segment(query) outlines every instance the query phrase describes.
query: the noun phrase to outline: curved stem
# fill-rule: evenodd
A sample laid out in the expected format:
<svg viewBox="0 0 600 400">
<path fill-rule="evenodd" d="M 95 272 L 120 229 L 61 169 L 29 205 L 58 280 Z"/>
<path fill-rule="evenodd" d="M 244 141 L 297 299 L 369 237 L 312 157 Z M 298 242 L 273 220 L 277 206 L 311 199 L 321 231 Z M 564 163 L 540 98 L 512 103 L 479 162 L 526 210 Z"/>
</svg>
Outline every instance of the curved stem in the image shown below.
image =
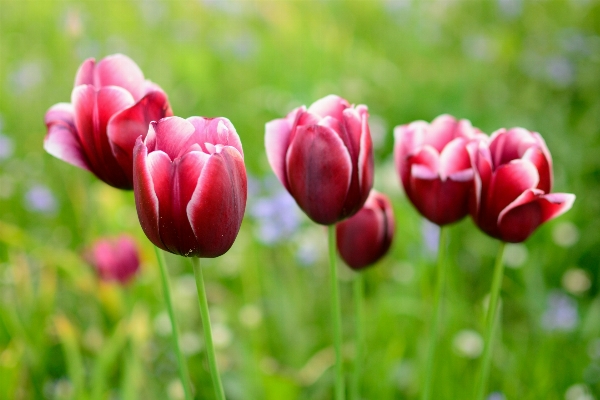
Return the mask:
<svg viewBox="0 0 600 400">
<path fill-rule="evenodd" d="M 485 321 L 486 325 L 484 348 L 480 373 L 476 389 L 476 399 L 482 400 L 484 397 L 490 370 L 491 360 L 491 351 L 497 324 L 499 319 L 497 314 L 500 297 L 500 292 L 503 275 L 504 266 L 503 261 L 503 255 L 505 243 L 501 242 L 496 259 L 492 284 L 488 308 Z"/>
<path fill-rule="evenodd" d="M 444 255 L 446 244 L 447 228 L 440 227 L 439 238 L 439 245 L 438 252 L 436 284 L 434 294 L 434 304 L 427 355 L 425 377 L 425 385 L 422 394 L 422 400 L 430 400 L 431 394 L 434 371 L 434 364 L 439 333 L 439 326 L 442 314 L 442 309 L 441 304 L 444 290 L 446 269 L 444 263 Z"/>
<path fill-rule="evenodd" d="M 354 400 L 360 400 L 360 381 L 362 373 L 363 344 L 364 308 L 364 294 L 362 273 L 359 272 L 356 276 L 353 285 L 355 308 L 355 319 L 356 323 L 355 330 L 355 350 L 354 371 L 351 386 L 351 398 Z"/>
<path fill-rule="evenodd" d="M 186 400 L 190 400 L 192 399 L 190 386 L 189 375 L 186 363 L 180 348 L 177 324 L 175 318 L 171 297 L 169 280 L 164 255 L 160 249 L 155 246 L 155 251 L 159 266 L 165 301 L 171 322 L 173 345 L 176 353 L 180 377 L 184 391 L 185 397 Z"/>
<path fill-rule="evenodd" d="M 193 266 L 198 294 L 198 298 L 201 316 L 206 350 L 216 399 L 221 400 L 225 400 L 225 396 L 220 377 L 217 366 L 216 358 L 211 329 L 209 311 L 202 271 L 199 258 L 192 257 L 191 260 Z"/>
<path fill-rule="evenodd" d="M 328 229 L 330 270 L 331 290 L 331 308 L 333 323 L 334 344 L 335 352 L 335 400 L 344 400 L 345 396 L 344 391 L 345 391 L 344 382 L 342 352 L 342 343 L 341 314 L 338 285 L 337 262 L 336 235 L 335 225 L 329 225 Z"/>
</svg>

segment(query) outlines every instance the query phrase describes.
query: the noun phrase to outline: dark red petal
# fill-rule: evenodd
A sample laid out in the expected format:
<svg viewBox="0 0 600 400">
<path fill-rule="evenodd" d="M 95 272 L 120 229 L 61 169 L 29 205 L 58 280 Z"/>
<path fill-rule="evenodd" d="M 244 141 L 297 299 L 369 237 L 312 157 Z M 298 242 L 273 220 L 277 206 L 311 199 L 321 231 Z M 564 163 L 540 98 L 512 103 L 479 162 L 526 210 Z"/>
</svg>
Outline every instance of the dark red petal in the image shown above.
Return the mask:
<svg viewBox="0 0 600 400">
<path fill-rule="evenodd" d="M 500 212 L 520 196 L 525 190 L 536 188 L 539 180 L 539 176 L 537 170 L 533 164 L 527 161 L 519 160 L 513 160 L 507 164 L 503 164 L 494 172 L 487 195 L 487 208 L 486 213 L 497 216 L 501 213 Z"/>
<path fill-rule="evenodd" d="M 493 170 L 493 166 L 489 149 L 487 144 L 487 140 L 477 140 L 468 143 L 466 147 L 469 154 L 474 174 L 474 178 L 473 193 L 471 197 L 470 204 L 471 212 L 476 220 L 479 218 L 480 211 L 486 207 L 487 196 L 484 194 L 487 193 L 492 176 Z"/>
<path fill-rule="evenodd" d="M 357 108 L 362 120 L 362 124 L 360 142 L 360 149 L 358 159 L 358 174 L 360 197 L 355 207 L 360 207 L 366 200 L 373 186 L 374 174 L 374 169 L 373 148 L 372 141 L 368 124 L 368 116 L 366 107 L 362 106 L 358 106 Z M 346 206 L 350 209 L 350 204 Z"/>
<path fill-rule="evenodd" d="M 244 157 L 241 141 L 235 128 L 227 118 L 220 117 L 216 118 L 191 117 L 187 119 L 195 127 L 195 132 L 193 142 L 199 144 L 202 149 L 206 154 L 211 152 L 206 148 L 205 143 L 209 143 L 214 145 L 221 144 L 227 146 L 231 146 L 237 149 L 240 154 Z"/>
<path fill-rule="evenodd" d="M 183 151 L 187 149 L 186 144 L 195 131 L 194 127 L 188 120 L 176 116 L 172 117 L 164 118 L 157 122 L 153 122 L 152 126 L 155 132 L 156 143 L 155 150 L 160 150 L 165 152 L 173 160 L 181 155 Z"/>
<path fill-rule="evenodd" d="M 288 150 L 286 162 L 289 191 L 306 214 L 315 222 L 326 225 L 337 222 L 342 217 L 344 205 L 350 184 L 352 173 L 352 162 L 347 149 L 338 135 L 330 129 L 319 125 L 297 127 L 297 132 Z"/>
<path fill-rule="evenodd" d="M 528 148 L 536 145 L 536 141 L 533 135 L 528 130 L 521 128 L 513 128 L 509 130 L 501 129 L 493 133 L 490 142 L 490 149 L 494 163 L 496 169 L 501 165 L 509 163 L 512 160 L 520 159 Z"/>
<path fill-rule="evenodd" d="M 144 96 L 146 83 L 143 73 L 135 62 L 125 55 L 120 54 L 117 54 L 106 57 L 97 63 L 94 73 L 94 85 L 98 88 L 111 85 L 121 87 L 129 91 L 136 101 L 140 99 Z"/>
<path fill-rule="evenodd" d="M 159 219 L 159 204 L 154 188 L 154 184 L 147 161 L 147 149 L 140 137 L 136 142 L 134 149 L 134 162 L 133 173 L 134 193 L 137 212 L 141 227 L 148 238 L 153 244 L 164 250 L 168 250 L 160 238 L 159 227 L 158 223 Z"/>
<path fill-rule="evenodd" d="M 95 58 L 87 58 L 81 65 L 78 70 L 76 74 L 75 82 L 74 86 L 85 85 L 94 85 L 94 78 Z"/>
<path fill-rule="evenodd" d="M 499 219 L 499 226 L 501 234 L 501 239 L 507 242 L 521 242 L 527 239 L 535 230 L 540 225 L 545 222 L 562 214 L 570 209 L 575 199 L 575 195 L 562 193 L 555 193 L 546 195 L 536 194 L 532 192 L 528 197 L 526 202 L 511 209 L 507 212 L 502 214 Z"/>
<path fill-rule="evenodd" d="M 289 145 L 293 126 L 295 126 L 296 122 L 303 110 L 301 107 L 292 111 L 286 118 L 278 119 L 268 122 L 265 126 L 265 147 L 269 163 L 273 171 L 284 187 L 289 191 L 289 186 L 287 180 L 287 175 L 285 163 L 286 155 Z"/>
<path fill-rule="evenodd" d="M 422 215 L 434 223 L 441 226 L 455 222 L 463 218 L 468 214 L 469 207 L 469 197 L 472 186 L 471 181 L 465 181 L 461 182 L 448 179 L 444 181 L 440 179 L 421 179 L 416 176 L 412 176 L 410 194 L 409 198 Z"/>
<path fill-rule="evenodd" d="M 83 169 L 90 170 L 89 163 L 81 145 L 74 123 L 73 107 L 69 103 L 60 103 L 51 107 L 47 112 L 45 116 L 45 121 L 48 131 L 44 141 L 44 149 L 50 154 L 64 161 Z"/>
<path fill-rule="evenodd" d="M 552 186 L 552 179 L 553 181 L 551 166 L 551 161 L 546 157 L 541 148 L 537 147 L 530 147 L 524 154 L 522 158 L 524 160 L 530 161 L 535 166 L 538 171 L 540 179 L 537 188 L 545 192 L 546 193 L 550 193 Z"/>
<path fill-rule="evenodd" d="M 148 132 L 150 122 L 159 120 L 167 116 L 167 112 L 170 108 L 166 94 L 162 92 L 155 91 L 149 93 L 132 106 L 117 113 L 110 120 L 107 127 L 107 134 L 112 147 L 113 152 L 117 160 L 123 169 L 131 179 L 133 160 L 133 148 L 138 137 L 142 136 L 142 140 L 144 140 Z"/>
<path fill-rule="evenodd" d="M 385 234 L 384 217 L 382 213 L 369 208 L 362 208 L 357 214 L 337 224 L 336 231 L 337 246 L 341 256 L 349 267 L 356 269 L 362 269 L 374 263 L 382 256 L 381 249 Z"/>
<path fill-rule="evenodd" d="M 311 105 L 308 109 L 309 112 L 316 114 L 323 118 L 329 116 L 341 121 L 343 120 L 343 112 L 346 108 L 350 107 L 349 103 L 344 99 L 336 95 L 330 95 L 318 100 Z"/>
<path fill-rule="evenodd" d="M 247 197 L 247 180 L 245 166 L 241 155 L 234 147 L 225 147 L 221 152 L 211 155 L 203 169 L 197 186 L 187 207 L 187 214 L 198 243 L 198 251 L 195 255 L 202 257 L 217 257 L 227 252 L 234 242 L 240 228 L 245 209 Z"/>
</svg>

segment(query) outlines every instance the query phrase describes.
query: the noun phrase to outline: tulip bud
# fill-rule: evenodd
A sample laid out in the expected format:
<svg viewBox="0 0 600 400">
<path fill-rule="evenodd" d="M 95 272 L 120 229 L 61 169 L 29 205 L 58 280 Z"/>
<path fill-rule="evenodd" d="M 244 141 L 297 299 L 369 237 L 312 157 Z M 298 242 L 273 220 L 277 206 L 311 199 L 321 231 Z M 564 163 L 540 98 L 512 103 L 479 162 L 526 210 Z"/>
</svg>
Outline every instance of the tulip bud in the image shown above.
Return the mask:
<svg viewBox="0 0 600 400">
<path fill-rule="evenodd" d="M 120 189 L 132 189 L 133 149 L 137 137 L 146 135 L 149 123 L 172 114 L 166 95 L 156 84 L 144 79 L 144 75 L 137 65 L 127 56 L 116 54 L 103 59 L 98 63 L 92 58 L 86 60 L 80 67 L 77 73 L 70 103 L 59 103 L 51 107 L 45 115 L 45 122 L 48 130 L 44 143 L 45 150 L 52 155 L 77 167 L 88 170 L 108 184 Z"/>
<path fill-rule="evenodd" d="M 475 173 L 474 190 L 471 200 L 471 216 L 480 229 L 491 236 L 506 242 L 521 242 L 527 239 L 539 225 L 562 214 L 570 209 L 575 199 L 575 195 L 563 193 L 551 193 L 553 179 L 551 156 L 542 137 L 538 133 L 519 128 L 501 129 L 492 134 L 490 139 L 471 143 L 467 146 Z"/>
<path fill-rule="evenodd" d="M 276 176 L 293 197 L 301 209 L 316 223 L 330 225 L 357 213 L 366 200 L 373 184 L 373 157 L 371 137 L 368 125 L 368 116 L 367 107 L 363 105 L 353 107 L 345 100 L 337 96 L 330 95 L 315 102 L 307 109 L 303 106 L 292 111 L 285 118 L 272 121 L 266 124 L 265 143 L 268 160 Z"/>
<path fill-rule="evenodd" d="M 117 238 L 106 238 L 98 240 L 85 252 L 84 257 L 95 269 L 102 280 L 107 281 L 115 281 L 121 284 L 125 284 L 129 282 L 138 271 L 140 267 L 140 263 L 138 251 L 135 241 L 130 236 L 122 235 Z"/>
<path fill-rule="evenodd" d="M 353 216 L 337 224 L 336 229 L 337 247 L 341 256 L 349 267 L 356 270 L 362 269 L 373 264 L 386 254 L 390 247 L 394 233 L 394 217 L 390 201 L 386 196 L 373 189 L 361 210 Z"/>
<path fill-rule="evenodd" d="M 468 142 L 482 136 L 477 129 L 472 127 L 470 121 L 464 119 L 459 121 L 449 115 L 441 115 L 429 124 L 423 121 L 416 121 L 407 125 L 397 126 L 394 131 L 395 139 L 395 163 L 407 197 L 422 215 L 432 222 L 441 226 L 455 222 L 468 215 L 469 194 L 473 184 L 473 172 L 466 146 Z"/>
<path fill-rule="evenodd" d="M 188 118 L 170 117 L 151 123 L 145 141 L 138 137 L 134 151 L 134 193 L 138 215 L 142 228 L 151 242 L 161 249 L 184 256 L 215 257 L 222 255 L 231 247 L 239 231 L 246 206 L 247 192 L 247 179 L 241 142 L 235 129 L 227 118 L 210 119 L 199 117 Z"/>
</svg>

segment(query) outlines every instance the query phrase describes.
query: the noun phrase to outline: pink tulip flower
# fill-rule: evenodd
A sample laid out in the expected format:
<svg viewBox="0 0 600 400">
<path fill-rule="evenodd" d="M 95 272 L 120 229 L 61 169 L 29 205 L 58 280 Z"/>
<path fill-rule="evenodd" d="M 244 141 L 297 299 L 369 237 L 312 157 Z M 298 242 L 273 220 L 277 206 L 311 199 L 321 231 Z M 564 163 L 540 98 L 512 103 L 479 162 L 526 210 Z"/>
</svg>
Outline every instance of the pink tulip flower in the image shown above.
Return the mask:
<svg viewBox="0 0 600 400">
<path fill-rule="evenodd" d="M 372 190 L 366 202 L 358 213 L 336 225 L 336 234 L 338 251 L 348 266 L 355 270 L 359 270 L 373 264 L 386 254 L 392 242 L 394 233 L 394 216 L 390 201 L 386 196 L 376 191 Z"/>
<path fill-rule="evenodd" d="M 482 231 L 493 237 L 506 242 L 521 242 L 527 239 L 539 225 L 562 214 L 571 208 L 576 195 L 563 193 L 551 193 L 553 181 L 551 156 L 542 137 L 537 133 L 521 128 L 514 128 L 509 130 L 501 129 L 493 133 L 490 139 L 471 143 L 467 146 L 475 173 L 474 190 L 472 197 L 471 212 L 473 219 Z"/>
<path fill-rule="evenodd" d="M 146 139 L 138 138 L 134 150 L 134 192 L 137 211 L 141 225 L 149 240 L 161 249 L 184 256 L 217 257 L 229 250 L 238 234 L 244 213 L 247 199 L 247 179 L 241 142 L 235 129 L 227 118 L 210 119 L 199 117 L 188 118 L 170 117 L 151 123 Z"/>
<path fill-rule="evenodd" d="M 85 252 L 84 257 L 95 269 L 102 280 L 107 281 L 113 281 L 121 284 L 125 284 L 131 281 L 140 268 L 140 263 L 137 245 L 133 239 L 125 234 L 117 238 L 105 238 L 98 240 Z"/>
<path fill-rule="evenodd" d="M 307 109 L 303 106 L 291 111 L 285 118 L 274 120 L 266 124 L 265 143 L 268 160 L 276 176 L 294 198 L 301 209 L 315 222 L 324 225 L 331 225 L 356 213 L 366 201 L 373 182 L 373 160 L 372 143 L 368 123 L 367 107 L 363 105 L 353 107 L 345 100 L 333 94 L 315 102 Z"/>
<path fill-rule="evenodd" d="M 52 155 L 77 167 L 88 170 L 108 184 L 119 189 L 132 189 L 133 149 L 137 137 L 146 135 L 149 123 L 172 114 L 166 94 L 155 84 L 145 79 L 139 67 L 127 56 L 116 54 L 105 58 L 96 63 L 93 58 L 87 59 L 80 67 L 77 73 L 70 103 L 59 103 L 51 107 L 45 115 L 45 122 L 48 130 L 44 143 L 45 150 Z"/>
<path fill-rule="evenodd" d="M 473 184 L 473 172 L 466 146 L 468 142 L 481 136 L 479 129 L 473 128 L 469 120 L 457 120 L 449 115 L 441 115 L 429 123 L 422 121 L 416 121 L 406 125 L 398 126 L 394 129 L 395 141 L 394 157 L 397 169 L 407 197 L 422 215 L 432 222 L 440 226 L 455 222 L 468 215 L 469 194 Z"/>
</svg>

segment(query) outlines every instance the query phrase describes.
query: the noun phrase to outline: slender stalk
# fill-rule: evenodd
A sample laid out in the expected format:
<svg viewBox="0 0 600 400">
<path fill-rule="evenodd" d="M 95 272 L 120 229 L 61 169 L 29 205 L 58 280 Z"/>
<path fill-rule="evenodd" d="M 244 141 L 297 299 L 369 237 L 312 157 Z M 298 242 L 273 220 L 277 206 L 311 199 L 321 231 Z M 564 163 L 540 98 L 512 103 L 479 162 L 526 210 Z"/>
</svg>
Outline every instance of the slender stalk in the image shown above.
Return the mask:
<svg viewBox="0 0 600 400">
<path fill-rule="evenodd" d="M 173 308 L 171 297 L 169 280 L 165 262 L 164 255 L 158 247 L 155 247 L 155 251 L 159 266 L 165 301 L 171 322 L 172 330 L 172 336 L 173 344 L 176 353 L 180 377 L 184 391 L 185 397 L 186 400 L 191 400 L 192 398 L 190 386 L 189 374 L 186 363 L 180 348 L 178 330 Z"/>
<path fill-rule="evenodd" d="M 356 276 L 353 285 L 355 309 L 355 320 L 356 324 L 355 329 L 355 350 L 354 371 L 351 386 L 351 396 L 352 400 L 360 400 L 360 381 L 362 373 L 363 351 L 363 347 L 364 305 L 364 294 L 362 273 L 359 272 Z"/>
<path fill-rule="evenodd" d="M 199 303 L 207 355 L 216 399 L 221 400 L 225 400 L 225 396 L 220 377 L 217 366 L 213 341 L 212 336 L 209 311 L 205 288 L 202 271 L 199 258 L 192 257 L 191 260 L 193 266 L 196 282 Z"/>
<path fill-rule="evenodd" d="M 488 308 L 485 321 L 486 325 L 484 348 L 480 373 L 476 388 L 476 399 L 482 400 L 484 397 L 490 370 L 491 360 L 491 350 L 498 320 L 499 319 L 497 314 L 500 297 L 500 290 L 503 277 L 504 266 L 503 261 L 503 256 L 505 243 L 501 242 L 496 259 L 492 284 Z"/>
<path fill-rule="evenodd" d="M 436 280 L 434 295 L 434 304 L 426 362 L 425 385 L 422 394 L 422 400 L 429 400 L 431 397 L 432 386 L 434 373 L 434 367 L 437 344 L 439 337 L 439 325 L 441 320 L 442 312 L 441 304 L 444 290 L 446 270 L 444 263 L 444 256 L 446 245 L 447 228 L 440 227 L 439 238 L 438 258 L 437 263 Z"/>
<path fill-rule="evenodd" d="M 341 312 L 338 285 L 337 262 L 336 235 L 335 225 L 328 225 L 329 247 L 330 275 L 331 285 L 331 308 L 333 323 L 334 344 L 335 352 L 335 400 L 345 400 L 345 390 L 343 370 L 342 349 L 342 345 Z"/>
</svg>

